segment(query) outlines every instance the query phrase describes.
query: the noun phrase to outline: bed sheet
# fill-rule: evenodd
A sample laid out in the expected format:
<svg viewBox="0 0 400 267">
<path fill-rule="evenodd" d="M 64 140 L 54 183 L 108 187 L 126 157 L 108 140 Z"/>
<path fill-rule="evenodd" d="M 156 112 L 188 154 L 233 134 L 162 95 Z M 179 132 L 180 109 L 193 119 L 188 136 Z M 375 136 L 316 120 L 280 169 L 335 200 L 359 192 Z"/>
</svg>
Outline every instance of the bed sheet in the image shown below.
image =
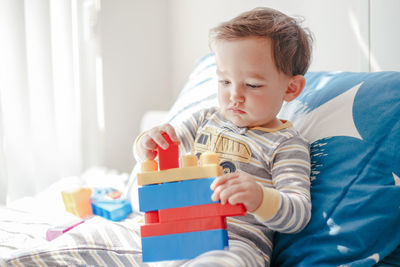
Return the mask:
<svg viewBox="0 0 400 267">
<path fill-rule="evenodd" d="M 88 186 L 93 188 L 106 187 L 111 187 L 122 190 L 126 185 L 130 176 L 94 168 L 80 177 L 67 177 L 62 179 L 34 197 L 21 199 L 12 203 L 8 207 L 0 206 L 0 266 L 89 266 L 148 266 L 141 262 L 140 227 L 142 220 L 142 215 L 135 211 L 125 219 L 119 222 L 113 222 L 98 216 L 89 217 L 81 224 L 64 234 L 51 241 L 46 241 L 46 232 L 51 227 L 69 224 L 80 220 L 79 218 L 65 211 L 61 196 L 61 191 L 75 186 Z"/>
</svg>

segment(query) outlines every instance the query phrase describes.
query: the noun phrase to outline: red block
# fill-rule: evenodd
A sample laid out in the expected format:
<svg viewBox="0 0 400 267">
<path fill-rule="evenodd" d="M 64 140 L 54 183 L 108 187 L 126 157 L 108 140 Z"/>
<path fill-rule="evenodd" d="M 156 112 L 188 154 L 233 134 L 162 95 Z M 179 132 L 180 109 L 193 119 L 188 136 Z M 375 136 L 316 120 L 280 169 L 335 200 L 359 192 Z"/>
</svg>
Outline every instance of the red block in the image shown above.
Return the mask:
<svg viewBox="0 0 400 267">
<path fill-rule="evenodd" d="M 163 170 L 175 168 L 179 168 L 179 153 L 178 144 L 173 142 L 170 138 L 166 132 L 161 135 L 165 138 L 169 145 L 169 147 L 165 150 L 160 147 L 157 148 L 159 163 L 159 171 Z"/>
<path fill-rule="evenodd" d="M 225 217 L 218 217 L 209 217 L 178 221 L 173 221 L 162 223 L 157 223 L 145 225 L 141 226 L 141 238 L 145 237 L 165 235 L 181 233 L 201 231 L 219 229 L 227 229 L 226 221 Z"/>
<path fill-rule="evenodd" d="M 220 203 L 211 203 L 213 204 L 208 204 L 176 208 L 166 209 L 159 210 L 158 214 L 160 223 L 161 222 L 177 221 L 182 220 L 200 218 L 206 217 L 221 216 L 241 216 L 247 214 L 246 209 L 243 204 L 238 204 L 234 205 L 228 204 L 223 205 Z"/>
<path fill-rule="evenodd" d="M 145 223 L 147 224 L 154 223 L 159 223 L 159 215 L 158 211 L 149 211 L 144 214 Z"/>
</svg>

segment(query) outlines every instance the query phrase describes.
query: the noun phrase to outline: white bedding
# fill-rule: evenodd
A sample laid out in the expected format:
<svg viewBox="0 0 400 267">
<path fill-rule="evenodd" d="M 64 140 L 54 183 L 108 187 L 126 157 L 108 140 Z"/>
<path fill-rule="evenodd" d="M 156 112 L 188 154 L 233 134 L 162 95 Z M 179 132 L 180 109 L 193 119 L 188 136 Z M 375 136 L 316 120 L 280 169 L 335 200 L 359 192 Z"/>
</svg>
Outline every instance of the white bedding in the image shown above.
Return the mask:
<svg viewBox="0 0 400 267">
<path fill-rule="evenodd" d="M 113 222 L 98 216 L 90 217 L 83 223 L 57 238 L 51 241 L 46 241 L 46 233 L 49 228 L 78 221 L 77 217 L 65 211 L 60 191 L 76 186 L 103 187 L 113 187 L 120 190 L 126 186 L 129 176 L 125 174 L 120 174 L 102 169 L 92 169 L 81 177 L 67 177 L 54 184 L 35 197 L 21 199 L 13 203 L 8 207 L 0 206 L 0 266 L 35 266 L 46 265 L 50 266 L 71 265 L 77 266 L 81 265 L 108 266 L 146 266 L 141 263 L 141 254 L 139 229 L 142 216 L 135 212 L 122 221 L 118 222 Z"/>
</svg>

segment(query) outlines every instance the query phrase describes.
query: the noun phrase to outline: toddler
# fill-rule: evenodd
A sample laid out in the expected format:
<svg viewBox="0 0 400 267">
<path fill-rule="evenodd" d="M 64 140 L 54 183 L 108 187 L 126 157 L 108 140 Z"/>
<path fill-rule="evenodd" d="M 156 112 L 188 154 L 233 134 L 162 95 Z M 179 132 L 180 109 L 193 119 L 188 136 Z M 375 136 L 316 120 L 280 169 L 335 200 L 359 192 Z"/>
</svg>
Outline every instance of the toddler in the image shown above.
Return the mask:
<svg viewBox="0 0 400 267">
<path fill-rule="evenodd" d="M 310 182 L 310 165 L 309 144 L 293 127 L 289 121 L 280 120 L 277 116 L 284 101 L 292 101 L 301 93 L 305 85 L 304 75 L 310 64 L 312 38 L 306 29 L 302 28 L 296 20 L 276 10 L 268 8 L 256 8 L 219 25 L 210 31 L 210 47 L 215 54 L 218 80 L 218 107 L 207 108 L 193 114 L 185 121 L 178 125 L 163 124 L 145 132 L 137 139 L 135 149 L 141 160 L 152 159 L 157 156 L 156 147 L 168 148 L 168 144 L 161 133 L 167 133 L 173 141 L 180 143 L 181 152 L 199 155 L 206 151 L 217 152 L 225 174 L 216 178 L 211 186 L 213 200 L 233 204 L 242 203 L 248 211 L 248 215 L 228 218 L 229 251 L 210 251 L 196 258 L 178 264 L 213 266 L 270 266 L 274 232 L 295 233 L 301 231 L 307 224 L 311 215 Z"/>
</svg>

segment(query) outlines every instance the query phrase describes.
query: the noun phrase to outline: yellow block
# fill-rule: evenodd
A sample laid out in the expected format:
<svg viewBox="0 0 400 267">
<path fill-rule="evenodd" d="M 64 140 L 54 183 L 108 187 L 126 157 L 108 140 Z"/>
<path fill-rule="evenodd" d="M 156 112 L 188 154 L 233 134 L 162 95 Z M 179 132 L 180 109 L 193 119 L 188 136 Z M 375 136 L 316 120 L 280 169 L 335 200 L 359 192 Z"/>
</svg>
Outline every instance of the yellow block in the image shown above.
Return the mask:
<svg viewBox="0 0 400 267">
<path fill-rule="evenodd" d="M 137 177 L 138 185 L 145 185 L 179 181 L 186 180 L 207 178 L 219 176 L 223 173 L 222 167 L 218 163 L 218 156 L 214 153 L 207 152 L 202 154 L 200 160 L 201 166 L 197 166 L 197 160 L 196 156 L 192 155 L 186 155 L 181 158 L 181 166 L 184 167 L 170 169 L 159 171 L 156 170 L 158 164 L 153 160 L 148 160 L 142 164 L 142 173 L 138 173 Z"/>
<path fill-rule="evenodd" d="M 90 199 L 92 192 L 93 191 L 89 188 L 79 188 L 79 189 L 64 191 L 61 192 L 64 204 L 66 211 L 67 211 L 81 218 L 84 218 L 88 216 L 93 214 L 92 209 L 90 203 Z"/>
<path fill-rule="evenodd" d="M 222 167 L 218 165 L 208 165 L 206 166 L 185 167 L 179 168 L 171 169 L 160 171 L 147 172 L 143 173 L 138 173 L 137 177 L 138 185 L 145 185 L 162 183 L 179 181 L 186 180 L 206 178 L 214 177 L 222 175 Z"/>
</svg>

